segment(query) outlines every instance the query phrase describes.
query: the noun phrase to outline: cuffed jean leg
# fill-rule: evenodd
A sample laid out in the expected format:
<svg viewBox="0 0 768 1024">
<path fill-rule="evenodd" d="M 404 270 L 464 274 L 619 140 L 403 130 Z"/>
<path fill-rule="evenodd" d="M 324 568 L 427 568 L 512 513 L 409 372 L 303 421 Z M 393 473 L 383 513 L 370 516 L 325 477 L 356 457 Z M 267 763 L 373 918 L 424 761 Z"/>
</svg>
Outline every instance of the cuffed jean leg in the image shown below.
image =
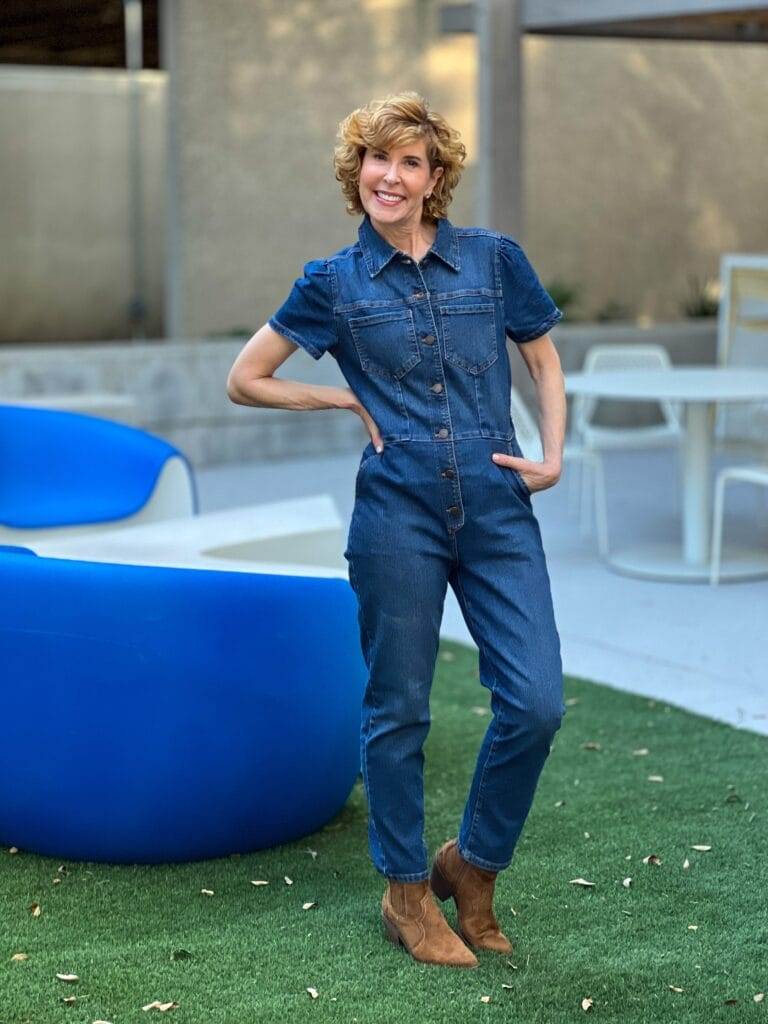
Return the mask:
<svg viewBox="0 0 768 1024">
<path fill-rule="evenodd" d="M 357 595 L 362 650 L 369 674 L 363 700 L 361 723 L 361 768 L 368 805 L 368 835 L 370 856 L 377 871 L 397 881 L 417 881 L 429 878 L 428 853 L 424 839 L 423 747 L 430 725 L 429 699 L 439 643 L 439 631 L 447 585 L 447 566 L 440 557 L 394 552 L 390 554 L 350 554 L 350 580 Z"/>
<path fill-rule="evenodd" d="M 555 624 L 548 577 L 537 525 L 521 525 L 517 548 L 483 551 L 475 549 L 469 532 L 461 539 L 465 547 L 450 580 L 470 632 L 479 650 L 480 683 L 491 691 L 492 718 L 481 746 L 458 835 L 458 851 L 464 858 L 484 868 L 498 872 L 508 866 L 532 804 L 538 780 L 565 712 L 559 636 Z"/>
</svg>

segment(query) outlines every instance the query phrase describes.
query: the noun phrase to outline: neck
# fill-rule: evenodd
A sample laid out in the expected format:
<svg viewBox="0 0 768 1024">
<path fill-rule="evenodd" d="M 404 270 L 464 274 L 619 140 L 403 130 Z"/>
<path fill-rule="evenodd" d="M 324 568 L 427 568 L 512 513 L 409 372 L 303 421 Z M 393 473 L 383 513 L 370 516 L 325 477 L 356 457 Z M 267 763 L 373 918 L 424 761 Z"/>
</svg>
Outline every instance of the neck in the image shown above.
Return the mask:
<svg viewBox="0 0 768 1024">
<path fill-rule="evenodd" d="M 383 224 L 374 218 L 370 216 L 371 223 L 377 232 L 391 245 L 395 248 L 418 260 L 431 246 L 437 234 L 437 222 L 422 219 L 418 221 L 395 225 L 387 223 Z"/>
</svg>

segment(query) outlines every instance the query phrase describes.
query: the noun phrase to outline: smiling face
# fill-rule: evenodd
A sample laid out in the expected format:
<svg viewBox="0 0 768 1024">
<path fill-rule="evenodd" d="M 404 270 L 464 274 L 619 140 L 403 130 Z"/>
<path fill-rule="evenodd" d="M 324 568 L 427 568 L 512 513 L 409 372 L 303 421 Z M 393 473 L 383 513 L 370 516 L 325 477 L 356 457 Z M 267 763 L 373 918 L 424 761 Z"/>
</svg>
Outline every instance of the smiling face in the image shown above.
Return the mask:
<svg viewBox="0 0 768 1024">
<path fill-rule="evenodd" d="M 437 167 L 431 173 L 423 138 L 413 142 L 386 150 L 369 147 L 365 152 L 360 169 L 359 193 L 362 205 L 371 218 L 390 225 L 406 225 L 421 222 L 425 195 L 431 193 L 442 172 L 442 167 Z"/>
</svg>

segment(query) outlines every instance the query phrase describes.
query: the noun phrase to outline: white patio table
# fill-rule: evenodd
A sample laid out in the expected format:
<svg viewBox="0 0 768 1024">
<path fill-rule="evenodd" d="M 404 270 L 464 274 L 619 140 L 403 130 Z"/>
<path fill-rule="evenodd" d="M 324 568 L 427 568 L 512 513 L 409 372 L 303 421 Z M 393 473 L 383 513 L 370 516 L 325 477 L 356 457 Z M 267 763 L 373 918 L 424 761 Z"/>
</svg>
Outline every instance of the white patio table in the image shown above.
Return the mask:
<svg viewBox="0 0 768 1024">
<path fill-rule="evenodd" d="M 728 402 L 768 402 L 768 369 L 757 367 L 720 367 L 709 365 L 694 365 L 666 369 L 565 374 L 565 392 L 619 400 L 646 401 L 666 399 L 680 403 L 683 410 L 683 434 L 681 442 L 682 501 L 682 546 L 661 542 L 639 544 L 611 553 L 608 563 L 619 572 L 644 578 L 686 581 L 707 581 L 709 575 L 712 491 L 710 465 L 716 404 Z M 768 552 L 730 545 L 724 552 L 722 579 L 743 579 L 768 575 Z"/>
</svg>

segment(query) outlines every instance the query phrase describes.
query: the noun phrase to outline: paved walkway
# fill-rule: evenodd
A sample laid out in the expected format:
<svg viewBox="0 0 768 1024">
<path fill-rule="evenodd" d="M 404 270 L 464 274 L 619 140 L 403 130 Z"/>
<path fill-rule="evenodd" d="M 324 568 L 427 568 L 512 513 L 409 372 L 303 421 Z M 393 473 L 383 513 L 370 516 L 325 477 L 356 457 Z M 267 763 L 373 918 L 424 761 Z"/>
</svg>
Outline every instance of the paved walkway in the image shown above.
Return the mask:
<svg viewBox="0 0 768 1024">
<path fill-rule="evenodd" d="M 768 734 L 768 579 L 719 585 L 653 582 L 624 577 L 608 569 L 597 557 L 594 537 L 581 539 L 575 514 L 568 509 L 567 478 L 565 473 L 556 487 L 534 496 L 533 504 L 544 538 L 566 673 L 662 700 L 752 731 Z M 322 493 L 331 493 L 346 524 L 351 514 L 358 454 L 214 467 L 198 472 L 202 512 L 235 505 Z M 679 537 L 676 453 L 662 450 L 608 455 L 606 467 L 612 545 L 641 538 L 675 538 Z M 768 495 L 765 490 L 737 484 L 728 490 L 726 535 L 768 549 Z M 441 635 L 474 646 L 454 595 L 448 587 Z"/>
</svg>

